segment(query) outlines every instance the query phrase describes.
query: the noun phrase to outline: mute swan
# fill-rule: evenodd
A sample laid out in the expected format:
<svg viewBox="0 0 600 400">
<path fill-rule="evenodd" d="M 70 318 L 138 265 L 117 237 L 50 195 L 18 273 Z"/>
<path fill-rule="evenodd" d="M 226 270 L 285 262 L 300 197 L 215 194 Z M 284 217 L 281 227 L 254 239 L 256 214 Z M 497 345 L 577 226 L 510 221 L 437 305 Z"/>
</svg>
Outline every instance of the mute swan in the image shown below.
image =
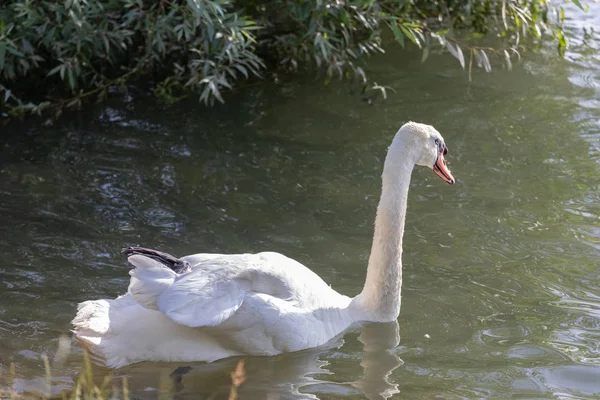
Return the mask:
<svg viewBox="0 0 600 400">
<path fill-rule="evenodd" d="M 321 346 L 357 322 L 389 322 L 397 319 L 400 311 L 402 274 L 401 267 L 402 242 L 410 178 L 415 164 L 428 167 L 450 185 L 455 182 L 444 160 L 447 150 L 443 137 L 432 126 L 410 122 L 400 128 L 388 150 L 382 173 L 382 192 L 376 215 L 373 241 L 363 290 L 354 299 L 338 293 L 307 267 L 279 253 L 269 252 L 254 254 L 198 254 L 177 258 L 162 252 L 136 247 L 123 249 L 133 267 L 128 293 L 115 299 L 90 300 L 79 304 L 77 313 L 72 322 L 76 338 L 88 349 L 96 361 L 108 367 L 115 368 L 142 361 L 212 361 L 236 355 L 273 355 Z"/>
</svg>

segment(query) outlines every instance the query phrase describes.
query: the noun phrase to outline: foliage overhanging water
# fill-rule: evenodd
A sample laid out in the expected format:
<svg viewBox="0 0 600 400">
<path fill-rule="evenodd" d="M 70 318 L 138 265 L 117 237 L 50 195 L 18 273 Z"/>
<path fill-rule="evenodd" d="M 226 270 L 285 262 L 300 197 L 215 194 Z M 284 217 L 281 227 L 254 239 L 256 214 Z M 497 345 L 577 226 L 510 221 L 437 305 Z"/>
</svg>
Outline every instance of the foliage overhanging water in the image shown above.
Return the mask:
<svg viewBox="0 0 600 400">
<path fill-rule="evenodd" d="M 422 66 L 417 53 L 391 51 L 386 57 L 371 62 L 372 76 L 398 90 L 386 101 L 371 106 L 361 102 L 343 85 L 324 86 L 310 80 L 254 87 L 231 96 L 226 106 L 208 110 L 194 104 L 165 111 L 130 105 L 107 106 L 52 129 L 31 128 L 3 133 L 0 175 L 0 248 L 4 258 L 0 266 L 0 367 L 3 373 L 15 362 L 18 390 L 36 387 L 42 352 L 54 354 L 60 334 L 67 334 L 77 301 L 116 296 L 126 291 L 128 266 L 118 252 L 123 245 L 140 244 L 181 255 L 193 252 L 236 252 L 277 250 L 306 264 L 340 291 L 352 296 L 362 289 L 385 150 L 400 123 L 410 119 L 434 124 L 445 137 L 451 153 L 447 156 L 459 184 L 448 187 L 429 171 L 418 169 L 413 176 L 405 238 L 403 304 L 399 321 L 400 343 L 391 353 L 384 351 L 395 344 L 396 325 L 387 325 L 347 334 L 340 347 L 270 358 L 247 359 L 248 379 L 240 391 L 242 398 L 264 398 L 268 391 L 291 397 L 343 398 L 396 393 L 409 398 L 593 397 L 600 396 L 600 157 L 600 41 L 597 34 L 586 34 L 583 41 L 573 43 L 564 62 L 553 55 L 530 55 L 513 71 L 475 72 L 472 85 L 449 56 L 433 56 Z M 229 372 L 238 360 L 226 360 L 213 364 L 197 364 L 177 385 L 167 376 L 179 365 L 142 363 L 117 372 L 129 376 L 131 389 L 137 398 L 155 398 L 159 382 L 189 398 L 216 393 L 228 394 Z M 76 353 L 56 372 L 55 389 L 68 388 L 79 370 L 80 356 Z M 588 15 L 573 11 L 568 30 L 575 33 L 600 22 L 600 8 L 594 3 Z"/>
</svg>

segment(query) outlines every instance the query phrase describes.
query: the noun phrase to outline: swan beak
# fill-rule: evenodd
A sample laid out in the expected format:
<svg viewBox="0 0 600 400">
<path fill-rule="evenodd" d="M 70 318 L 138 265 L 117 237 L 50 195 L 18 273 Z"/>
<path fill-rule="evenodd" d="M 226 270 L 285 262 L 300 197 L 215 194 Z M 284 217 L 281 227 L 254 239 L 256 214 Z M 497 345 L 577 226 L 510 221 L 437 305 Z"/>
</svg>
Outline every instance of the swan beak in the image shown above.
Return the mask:
<svg viewBox="0 0 600 400">
<path fill-rule="evenodd" d="M 441 178 L 449 184 L 454 184 L 455 180 L 447 166 L 447 165 L 443 155 L 447 153 L 447 149 L 445 147 L 439 153 L 435 163 L 433 167 L 434 172 Z"/>
</svg>

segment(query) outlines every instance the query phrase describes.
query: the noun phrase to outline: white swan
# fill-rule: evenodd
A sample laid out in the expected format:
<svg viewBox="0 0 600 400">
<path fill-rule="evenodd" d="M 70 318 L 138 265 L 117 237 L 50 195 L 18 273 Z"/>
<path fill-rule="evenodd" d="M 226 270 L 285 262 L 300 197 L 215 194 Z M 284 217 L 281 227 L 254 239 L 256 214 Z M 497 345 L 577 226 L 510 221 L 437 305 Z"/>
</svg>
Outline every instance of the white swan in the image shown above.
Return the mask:
<svg viewBox="0 0 600 400">
<path fill-rule="evenodd" d="M 113 300 L 94 300 L 80 303 L 73 323 L 75 336 L 99 362 L 113 369 L 141 361 L 211 361 L 237 355 L 274 355 L 323 345 L 355 323 L 363 321 L 387 322 L 396 320 L 400 312 L 402 274 L 401 267 L 402 241 L 410 178 L 415 165 L 427 166 L 448 183 L 455 183 L 444 159 L 447 150 L 442 137 L 432 126 L 409 122 L 397 132 L 386 156 L 382 177 L 382 194 L 377 210 L 373 240 L 364 287 L 361 293 L 353 298 L 337 293 L 316 274 L 301 264 L 281 254 L 270 252 L 254 254 L 195 254 L 178 259 L 167 254 L 143 248 L 129 248 L 124 250 L 133 266 L 128 293 Z"/>
</svg>

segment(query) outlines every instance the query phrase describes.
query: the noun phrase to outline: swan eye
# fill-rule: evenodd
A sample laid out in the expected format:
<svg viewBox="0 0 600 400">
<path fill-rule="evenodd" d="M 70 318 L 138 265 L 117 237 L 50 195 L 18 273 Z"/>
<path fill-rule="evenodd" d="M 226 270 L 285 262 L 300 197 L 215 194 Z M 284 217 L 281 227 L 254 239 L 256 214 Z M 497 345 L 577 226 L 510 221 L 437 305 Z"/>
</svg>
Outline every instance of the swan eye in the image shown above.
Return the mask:
<svg viewBox="0 0 600 400">
<path fill-rule="evenodd" d="M 435 139 L 435 144 L 439 146 L 440 142 L 440 140 L 439 139 Z"/>
</svg>

